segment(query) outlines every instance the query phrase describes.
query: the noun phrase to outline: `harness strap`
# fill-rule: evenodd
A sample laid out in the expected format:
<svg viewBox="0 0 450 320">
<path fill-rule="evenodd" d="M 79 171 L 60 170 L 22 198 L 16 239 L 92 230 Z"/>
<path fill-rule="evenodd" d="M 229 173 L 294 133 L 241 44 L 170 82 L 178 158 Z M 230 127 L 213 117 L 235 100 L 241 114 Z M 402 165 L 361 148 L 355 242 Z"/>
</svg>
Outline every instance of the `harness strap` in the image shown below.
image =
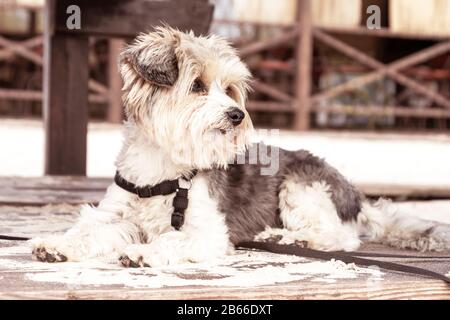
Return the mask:
<svg viewBox="0 0 450 320">
<path fill-rule="evenodd" d="M 417 275 L 430 277 L 436 279 L 438 279 L 450 284 L 450 278 L 444 275 L 427 269 L 395 263 L 376 260 L 357 257 L 358 254 L 354 254 L 345 252 L 328 252 L 310 249 L 292 245 L 282 245 L 274 243 L 249 241 L 250 242 L 242 242 L 237 244 L 236 246 L 241 248 L 262 250 L 274 253 L 294 255 L 296 256 L 324 260 L 329 260 L 333 259 L 340 260 L 346 263 L 353 263 L 366 266 L 377 266 L 384 269 Z"/>
<path fill-rule="evenodd" d="M 368 252 L 364 252 L 352 251 L 351 254 L 352 256 L 365 257 L 370 257 L 391 258 L 399 258 L 420 259 L 446 259 L 450 260 L 450 256 L 425 255 L 415 255 L 393 254 L 386 253 Z M 336 251 L 337 253 L 348 254 L 348 252 L 340 251 Z"/>
<path fill-rule="evenodd" d="M 173 200 L 173 203 L 174 211 L 171 217 L 171 225 L 177 230 L 179 230 L 184 223 L 184 213 L 186 209 L 188 206 L 188 189 L 180 188 L 179 188 Z"/>
<path fill-rule="evenodd" d="M 20 237 L 14 236 L 0 235 L 0 240 L 4 240 L 19 241 L 27 241 L 31 239 L 32 238 Z"/>
<path fill-rule="evenodd" d="M 180 179 L 170 180 L 166 180 L 156 185 L 152 186 L 149 185 L 140 187 L 126 180 L 116 171 L 114 182 L 123 189 L 129 192 L 137 195 L 141 198 L 149 198 L 153 196 L 163 195 L 167 195 L 177 192 L 173 200 L 173 205 L 174 211 L 171 217 L 171 226 L 180 231 L 185 219 L 184 213 L 188 206 L 188 188 L 183 188 L 180 184 Z M 194 170 L 188 177 L 182 177 L 182 179 L 190 185 L 190 181 L 196 174 L 198 170 Z"/>
<path fill-rule="evenodd" d="M 152 186 L 147 185 L 145 186 L 139 187 L 132 183 L 126 180 L 117 172 L 116 173 L 114 178 L 114 182 L 120 187 L 125 190 L 129 192 L 137 195 L 141 198 L 148 198 L 153 196 L 162 195 L 167 195 L 176 192 L 179 187 L 178 179 L 172 180 L 166 180 L 156 185 Z"/>
</svg>

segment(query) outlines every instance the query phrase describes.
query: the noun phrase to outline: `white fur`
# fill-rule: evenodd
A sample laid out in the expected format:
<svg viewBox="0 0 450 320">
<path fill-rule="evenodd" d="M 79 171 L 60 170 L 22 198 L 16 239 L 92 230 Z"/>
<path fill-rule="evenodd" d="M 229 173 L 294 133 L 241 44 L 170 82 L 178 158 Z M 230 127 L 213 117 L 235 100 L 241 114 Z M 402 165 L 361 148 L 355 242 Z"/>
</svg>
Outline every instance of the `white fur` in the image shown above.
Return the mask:
<svg viewBox="0 0 450 320">
<path fill-rule="evenodd" d="M 314 182 L 310 187 L 292 179 L 283 183 L 280 192 L 280 215 L 284 228 L 268 228 L 256 236 L 254 240 L 266 240 L 278 237 L 281 244 L 292 244 L 298 242 L 306 241 L 309 248 L 328 251 L 340 250 L 351 251 L 358 249 L 362 241 L 380 243 L 400 248 L 411 249 L 422 251 L 440 251 L 450 249 L 450 225 L 443 224 L 414 217 L 398 210 L 394 204 L 387 200 L 381 199 L 375 203 L 363 202 L 362 209 L 358 216 L 357 221 L 342 222 L 339 218 L 329 192 L 329 187 L 323 182 Z"/>
<path fill-rule="evenodd" d="M 256 240 L 263 240 L 277 235 L 282 236 L 280 243 L 292 244 L 298 241 L 306 241 L 309 248 L 332 251 L 333 250 L 344 250 L 349 251 L 356 250 L 361 243 L 359 239 L 357 231 L 354 224 L 350 223 L 343 223 L 337 214 L 336 209 L 331 199 L 328 185 L 323 182 L 316 181 L 310 187 L 291 179 L 286 181 L 282 184 L 279 196 L 280 217 L 283 223 L 284 229 L 276 229 L 268 228 L 256 237 Z"/>
<path fill-rule="evenodd" d="M 147 199 L 141 199 L 114 184 L 109 187 L 107 194 L 96 209 L 86 205 L 81 211 L 81 216 L 77 224 L 61 236 L 51 236 L 43 239 L 37 238 L 32 240 L 34 247 L 44 247 L 48 253 L 59 253 L 67 257 L 69 261 L 80 261 L 100 257 L 107 257 L 116 259 L 123 254 L 133 257 L 143 257 L 143 262 L 153 266 L 190 261 L 198 262 L 208 260 L 222 256 L 231 250 L 223 214 L 218 211 L 216 201 L 209 197 L 205 179 L 200 174 L 192 180 L 192 186 L 189 193 L 190 205 L 186 211 L 186 221 L 181 231 L 174 231 L 170 224 L 173 195 L 165 196 L 157 196 Z"/>
<path fill-rule="evenodd" d="M 432 221 L 422 219 L 412 216 L 400 211 L 394 204 L 387 200 L 380 199 L 377 203 L 373 204 L 365 202 L 358 217 L 358 230 L 361 237 L 370 242 L 376 242 L 386 244 L 400 248 L 408 248 L 422 251 L 431 250 L 438 251 L 450 249 L 450 225 L 442 224 Z"/>
</svg>

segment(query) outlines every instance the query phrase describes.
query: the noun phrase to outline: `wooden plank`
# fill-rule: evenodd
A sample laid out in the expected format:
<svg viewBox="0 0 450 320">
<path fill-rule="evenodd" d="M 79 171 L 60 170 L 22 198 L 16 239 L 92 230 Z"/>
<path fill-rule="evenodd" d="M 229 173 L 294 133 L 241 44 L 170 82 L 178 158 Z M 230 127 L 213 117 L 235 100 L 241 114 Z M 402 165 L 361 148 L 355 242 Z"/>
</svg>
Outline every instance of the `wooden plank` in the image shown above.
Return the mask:
<svg viewBox="0 0 450 320">
<path fill-rule="evenodd" d="M 437 104 L 450 110 L 450 99 L 447 99 L 447 97 L 429 88 L 424 85 L 395 71 L 388 70 L 387 74 L 393 79 L 414 91 L 423 95 L 432 100 Z"/>
<path fill-rule="evenodd" d="M 109 83 L 108 98 L 108 103 L 109 101 L 107 116 L 107 121 L 114 123 L 121 123 L 123 119 L 122 92 L 122 80 L 118 68 L 118 57 L 124 46 L 124 41 L 120 39 L 109 39 L 109 51 L 108 74 Z"/>
<path fill-rule="evenodd" d="M 388 28 L 373 29 L 369 29 L 365 27 L 337 27 L 315 26 L 315 28 L 329 33 L 338 34 L 375 37 L 404 39 L 415 40 L 446 40 L 450 38 L 449 36 L 443 35 L 420 34 L 416 33 L 392 31 Z M 278 23 L 264 22 L 246 21 L 230 19 L 215 19 L 212 24 L 225 25 L 234 25 L 248 27 L 256 26 L 286 28 L 294 27 L 295 23 Z"/>
<path fill-rule="evenodd" d="M 450 108 L 450 101 L 445 97 L 429 89 L 417 82 L 399 73 L 399 71 L 412 65 L 420 63 L 441 54 L 448 52 L 450 49 L 450 41 L 439 43 L 415 53 L 407 57 L 399 59 L 387 65 L 385 65 L 359 50 L 354 48 L 349 45 L 318 30 L 314 30 L 314 35 L 317 39 L 365 65 L 377 70 L 368 74 L 353 79 L 315 95 L 312 99 L 313 103 L 336 96 L 340 94 L 360 87 L 380 79 L 387 75 L 402 84 L 426 96 L 446 108 Z"/>
<path fill-rule="evenodd" d="M 205 34 L 208 30 L 212 18 L 213 6 L 205 0 L 183 1 L 178 0 L 158 1 L 128 0 L 59 0 L 54 4 L 55 14 L 55 23 L 52 32 L 57 32 L 71 34 L 81 34 L 93 36 L 120 37 L 135 37 L 138 33 L 151 30 L 155 26 L 165 23 L 181 30 L 192 30 L 197 34 Z M 71 30 L 66 27 L 66 21 L 68 17 L 65 9 L 71 5 L 79 5 L 82 15 L 81 28 Z"/>
<path fill-rule="evenodd" d="M 375 197 L 385 196 L 390 197 L 420 198 L 424 197 L 445 198 L 450 198 L 450 190 L 449 186 L 418 185 L 387 184 L 356 184 L 362 190 L 365 195 Z"/>
<path fill-rule="evenodd" d="M 107 187 L 113 182 L 113 178 L 89 178 L 82 176 L 46 176 L 38 178 L 0 177 L 0 203 L 11 205 L 39 205 L 65 203 L 73 204 L 88 203 L 98 203 L 104 196 Z"/>
<path fill-rule="evenodd" d="M 267 59 L 259 61 L 255 61 L 249 60 L 248 62 L 246 61 L 247 65 L 250 69 L 271 70 L 281 71 L 285 72 L 289 74 L 293 74 L 294 73 L 295 63 L 294 59 L 290 59 L 289 61 L 276 60 L 272 59 Z"/>
<path fill-rule="evenodd" d="M 40 45 L 43 43 L 43 37 L 41 35 L 19 42 L 23 49 L 30 49 Z M 0 49 L 0 60 L 4 59 L 8 59 L 12 57 L 14 55 L 14 51 L 9 47 L 7 45 L 7 47 Z"/>
<path fill-rule="evenodd" d="M 105 95 L 108 93 L 108 88 L 102 84 L 97 81 L 93 79 L 89 79 L 88 82 L 88 88 L 93 91 L 97 92 L 98 94 Z"/>
<path fill-rule="evenodd" d="M 322 111 L 332 113 L 371 116 L 381 116 L 379 117 L 390 116 L 422 118 L 450 119 L 450 110 L 446 110 L 434 108 L 415 108 L 404 106 L 394 106 L 360 105 L 340 105 L 328 104 L 324 106 L 320 105 L 313 105 L 312 110 L 317 112 Z"/>
<path fill-rule="evenodd" d="M 250 111 L 263 111 L 284 112 L 294 112 L 294 110 L 292 106 L 292 104 L 288 103 L 281 102 L 261 101 L 260 101 L 251 100 L 247 102 L 246 109 Z"/>
<path fill-rule="evenodd" d="M 388 38 L 394 38 L 414 40 L 445 40 L 450 39 L 450 36 L 440 35 L 431 35 L 414 33 L 393 31 L 387 28 L 373 29 L 369 29 L 365 27 L 339 28 L 337 27 L 318 27 L 316 28 L 326 32 L 338 34 L 343 34 L 363 36 L 379 37 Z"/>
<path fill-rule="evenodd" d="M 63 203 L 77 204 L 82 203 L 98 203 L 104 196 L 107 187 L 113 182 L 112 178 L 92 178 L 69 176 L 47 176 L 38 178 L 6 177 L 0 177 L 0 203 L 6 204 L 17 205 L 25 204 L 32 205 L 39 205 Z M 383 184 L 371 184 L 364 183 L 356 185 L 365 195 L 373 197 L 381 197 L 430 198 L 450 198 L 450 188 L 447 186 L 425 185 Z"/>
<path fill-rule="evenodd" d="M 149 268 L 125 269 L 113 263 L 74 263 L 52 264 L 31 261 L 28 245 L 20 242 L 0 242 L 0 271 L 2 278 L 0 285 L 0 298 L 7 299 L 187 299 L 273 299 L 450 299 L 450 287 L 441 281 L 382 270 L 377 275 L 360 269 L 356 272 L 346 273 L 346 265 L 337 263 L 334 268 L 327 262 L 254 251 L 238 250 L 231 256 L 227 256 L 213 264 L 187 264 L 165 268 Z M 59 220 L 56 226 L 67 228 L 68 222 L 73 220 L 73 214 L 63 215 L 56 213 L 64 213 L 65 208 L 57 208 L 41 215 L 29 211 L 24 213 L 24 217 L 36 220 L 41 231 L 34 229 L 33 233 L 41 236 L 57 232 L 44 226 L 55 225 L 55 220 Z M 448 259 L 410 259 L 393 259 L 397 262 L 409 264 L 434 270 L 443 274 L 448 271 Z M 376 245 L 365 245 L 360 251 L 421 255 L 415 251 L 398 250 Z M 11 226 L 18 230 L 27 225 L 27 220 L 17 221 L 14 217 L 18 218 L 17 213 L 3 218 L 7 227 Z M 267 268 L 273 270 L 274 277 L 265 278 Z M 243 279 L 253 279 L 247 285 L 243 284 Z M 277 273 L 282 273 L 284 277 L 277 279 Z M 339 274 L 332 275 L 339 268 Z M 445 252 L 436 255 L 449 255 Z M 351 271 L 356 267 L 348 266 Z M 7 208 L 6 212 L 10 212 L 12 208 Z M 4 217 L 2 207 L 0 213 Z"/>
<path fill-rule="evenodd" d="M 113 180 L 112 175 L 111 177 L 97 178 L 82 176 L 62 176 L 52 175 L 54 176 L 30 177 L 26 177 L 6 176 L 0 177 L 0 187 L 8 187 L 20 189 L 42 189 L 69 190 L 76 189 L 97 190 L 104 190 Z"/>
<path fill-rule="evenodd" d="M 41 101 L 43 96 L 42 91 L 32 90 L 8 89 L 0 88 L 0 99 L 20 100 L 29 101 Z"/>
<path fill-rule="evenodd" d="M 295 90 L 296 100 L 294 109 L 296 109 L 294 123 L 294 128 L 303 131 L 308 130 L 310 126 L 310 98 L 311 92 L 313 52 L 312 21 L 312 15 L 311 0 L 299 0 L 297 4 L 297 14 L 298 24 L 301 31 L 299 35 L 298 43 L 296 53 L 297 68 Z"/>
<path fill-rule="evenodd" d="M 0 2 L 0 9 L 22 9 L 37 10 L 42 8 L 42 4 L 38 2 L 28 1 L 20 1 L 20 3 L 17 2 L 19 1 L 13 0 L 4 0 Z"/>
<path fill-rule="evenodd" d="M 251 287 L 208 287 L 198 286 L 163 289 L 95 288 L 95 287 L 73 290 L 69 288 L 55 289 L 48 285 L 44 286 L 38 282 L 34 287 L 20 288 L 20 283 L 9 289 L 0 292 L 0 299 L 81 299 L 144 300 L 154 299 L 163 300 L 205 299 L 244 300 L 250 299 L 255 300 L 284 300 L 288 299 L 303 300 L 357 300 L 362 299 L 385 300 L 389 299 L 400 300 L 416 299 L 437 300 L 450 299 L 450 292 L 447 285 L 441 281 L 429 280 L 421 280 L 378 284 L 368 288 L 363 283 L 351 284 L 340 281 L 335 284 L 327 284 L 307 281 L 269 286 Z M 15 276 L 8 273 L 8 278 Z"/>
<path fill-rule="evenodd" d="M 22 192 L 29 190 L 46 190 L 51 193 L 54 190 L 61 190 L 74 191 L 78 190 L 91 191 L 98 191 L 103 192 L 113 181 L 113 177 L 95 178 L 79 176 L 46 176 L 42 177 L 0 177 L 0 194 L 6 188 L 12 189 Z M 446 197 L 450 198 L 450 190 L 449 186 L 427 185 L 384 184 L 369 184 L 365 183 L 356 185 L 366 194 L 371 195 L 406 195 L 429 196 Z"/>
<path fill-rule="evenodd" d="M 296 39 L 299 33 L 298 28 L 293 28 L 293 29 L 278 37 L 271 39 L 265 40 L 261 40 L 250 44 L 242 48 L 238 51 L 240 58 L 244 58 L 250 55 L 266 50 L 284 45 L 289 45 L 292 40 Z"/>
<path fill-rule="evenodd" d="M 211 22 L 214 24 L 221 25 L 234 25 L 242 27 L 269 27 L 288 28 L 295 27 L 296 25 L 292 23 L 271 22 L 259 21 L 248 21 L 232 19 L 228 19 L 224 18 L 225 19 L 215 19 Z"/>
<path fill-rule="evenodd" d="M 0 46 L 8 47 L 9 51 L 13 52 L 18 55 L 28 60 L 29 60 L 38 65 L 42 65 L 42 57 L 29 49 L 29 46 L 22 43 L 9 40 L 1 36 L 0 37 Z"/>
<path fill-rule="evenodd" d="M 1 187 L 0 190 L 0 203 L 5 205 L 22 206 L 26 205 L 39 206 L 53 204 L 96 204 L 100 202 L 105 194 L 105 190 L 75 190 L 35 189 L 36 190 L 30 189 L 26 190 L 22 189 L 10 189 Z M 20 190 L 20 194 L 16 193 Z"/>
<path fill-rule="evenodd" d="M 433 68 L 426 66 L 420 66 L 416 67 L 411 67 L 403 71 L 404 74 L 410 76 L 408 77 L 413 77 L 428 81 L 437 80 L 443 80 L 450 79 L 450 70 Z M 371 70 L 367 67 L 362 65 L 348 64 L 341 64 L 337 65 L 333 63 L 325 62 L 316 69 L 322 73 L 366 73 Z M 287 70 L 289 66 L 287 63 L 285 67 L 281 65 L 276 70 Z M 262 64 L 254 64 L 259 68 Z"/>
<path fill-rule="evenodd" d="M 88 111 L 88 38 L 84 36 L 52 34 L 47 31 L 51 28 L 51 20 L 46 18 L 45 48 L 44 91 L 45 147 L 45 173 L 52 175 L 68 174 L 75 175 L 86 175 L 86 168 L 87 133 Z"/>
<path fill-rule="evenodd" d="M 31 101 L 41 101 L 43 98 L 43 91 L 31 90 L 9 89 L 0 88 L 0 99 L 18 100 Z M 108 102 L 108 98 L 103 94 L 88 94 L 88 101 L 92 103 L 104 103 Z"/>
<path fill-rule="evenodd" d="M 272 85 L 270 85 L 259 80 L 254 79 L 251 83 L 251 86 L 254 90 L 267 95 L 273 98 L 282 102 L 290 102 L 294 99 L 290 95 L 280 90 Z"/>
</svg>

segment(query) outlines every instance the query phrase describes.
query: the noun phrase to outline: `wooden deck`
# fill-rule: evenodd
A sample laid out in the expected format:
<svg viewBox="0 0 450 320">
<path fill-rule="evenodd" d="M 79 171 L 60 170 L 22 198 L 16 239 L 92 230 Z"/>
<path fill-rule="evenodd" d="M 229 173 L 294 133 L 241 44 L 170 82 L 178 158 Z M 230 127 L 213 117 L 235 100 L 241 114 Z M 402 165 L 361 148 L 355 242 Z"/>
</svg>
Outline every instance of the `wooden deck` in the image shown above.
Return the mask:
<svg viewBox="0 0 450 320">
<path fill-rule="evenodd" d="M 9 177 L 0 177 L 0 204 L 15 205 L 38 205 L 67 203 L 71 204 L 96 203 L 102 199 L 106 189 L 112 182 L 113 178 L 89 178 L 82 176 L 46 176 L 37 178 Z M 382 197 L 420 198 L 426 197 L 439 198 L 450 198 L 450 189 L 446 186 L 435 186 L 419 185 L 415 186 L 396 184 L 359 184 L 358 186 L 367 196 L 374 197 Z"/>
<path fill-rule="evenodd" d="M 25 242 L 13 241 L 0 241 L 0 298 L 67 299 L 354 299 L 450 299 L 450 286 L 439 281 L 371 268 L 361 268 L 336 261 L 325 262 L 263 252 L 238 250 L 235 255 L 226 257 L 214 263 L 202 264 L 187 264 L 173 267 L 159 268 L 125 269 L 113 261 L 94 261 L 79 263 L 48 264 L 31 260 L 29 245 Z M 30 179 L 0 178 L 0 234 L 35 236 L 62 232 L 71 226 L 76 219 L 80 203 L 97 202 L 112 179 L 95 179 L 59 177 Z M 444 274 L 450 272 L 450 259 L 423 259 L 393 259 L 399 262 L 428 268 Z M 360 249 L 364 251 L 400 252 L 391 248 L 372 245 Z M 417 255 L 417 252 L 403 251 L 403 253 Z"/>
</svg>

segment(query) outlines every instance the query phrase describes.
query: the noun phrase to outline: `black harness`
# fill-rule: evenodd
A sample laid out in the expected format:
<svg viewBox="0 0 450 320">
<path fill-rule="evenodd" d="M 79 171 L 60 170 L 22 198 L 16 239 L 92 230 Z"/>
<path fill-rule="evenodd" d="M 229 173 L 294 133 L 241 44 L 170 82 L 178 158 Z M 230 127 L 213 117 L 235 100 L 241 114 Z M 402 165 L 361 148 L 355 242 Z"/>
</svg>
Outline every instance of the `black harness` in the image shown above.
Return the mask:
<svg viewBox="0 0 450 320">
<path fill-rule="evenodd" d="M 173 202 L 174 211 L 171 217 L 171 224 L 176 230 L 180 230 L 180 229 L 184 223 L 184 213 L 188 206 L 188 191 L 191 185 L 192 178 L 196 175 L 197 171 L 193 170 L 188 176 L 183 176 L 178 179 L 170 180 L 166 180 L 158 184 L 152 186 L 148 185 L 139 187 L 123 178 L 117 170 L 114 178 L 114 182 L 123 189 L 131 193 L 138 195 L 139 198 L 148 198 L 160 195 L 168 195 L 176 192 Z"/>
</svg>

